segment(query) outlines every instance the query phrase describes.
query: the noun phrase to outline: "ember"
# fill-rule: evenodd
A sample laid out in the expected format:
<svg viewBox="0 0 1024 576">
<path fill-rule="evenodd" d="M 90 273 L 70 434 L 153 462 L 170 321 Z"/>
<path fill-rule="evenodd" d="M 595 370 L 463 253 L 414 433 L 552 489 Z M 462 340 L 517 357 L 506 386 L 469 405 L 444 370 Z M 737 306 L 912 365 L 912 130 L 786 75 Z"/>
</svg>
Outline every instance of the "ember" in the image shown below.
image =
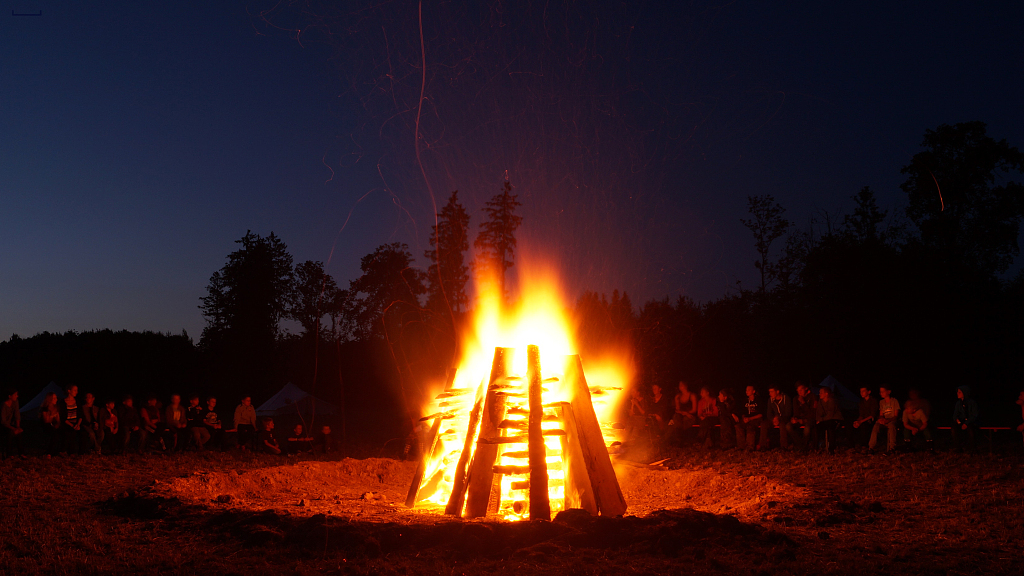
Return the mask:
<svg viewBox="0 0 1024 576">
<path fill-rule="evenodd" d="M 486 298 L 477 319 L 475 334 L 467 340 L 467 356 L 420 422 L 430 425 L 422 439 L 422 458 L 409 491 L 406 506 L 443 505 L 446 514 L 471 518 L 494 514 L 509 519 L 550 519 L 553 513 L 570 508 L 582 508 L 595 515 L 620 516 L 627 510 L 608 452 L 610 445 L 618 441 L 618 427 L 607 421 L 624 386 L 623 370 L 599 371 L 610 380 L 593 387 L 588 384 L 580 356 L 572 353 L 568 327 L 549 283 L 526 290 L 523 300 L 533 307 L 510 318 L 502 312 L 499 298 Z"/>
</svg>

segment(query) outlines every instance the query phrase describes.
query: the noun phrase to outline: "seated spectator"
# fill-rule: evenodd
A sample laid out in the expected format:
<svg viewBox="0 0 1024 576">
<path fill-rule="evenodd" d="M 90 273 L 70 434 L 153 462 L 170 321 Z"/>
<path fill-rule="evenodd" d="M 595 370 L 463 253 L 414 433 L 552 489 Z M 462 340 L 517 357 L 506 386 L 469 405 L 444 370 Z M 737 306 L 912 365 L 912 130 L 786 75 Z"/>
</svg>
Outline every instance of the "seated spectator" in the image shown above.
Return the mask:
<svg viewBox="0 0 1024 576">
<path fill-rule="evenodd" d="M 717 399 L 718 420 L 720 435 L 720 445 L 722 449 L 729 449 L 742 444 L 740 437 L 741 433 L 737 430 L 736 425 L 739 420 L 736 403 L 731 391 L 723 388 L 719 391 Z"/>
<path fill-rule="evenodd" d="M 323 425 L 318 433 L 314 435 L 313 445 L 315 451 L 324 454 L 330 454 L 338 452 L 338 445 L 329 425 Z"/>
<path fill-rule="evenodd" d="M 719 415 L 716 397 L 712 397 L 708 386 L 702 386 L 700 390 L 700 398 L 697 403 L 697 412 L 700 426 L 698 440 L 703 443 L 705 448 L 711 448 L 713 445 L 712 433 L 714 429 L 715 425 L 719 424 Z"/>
<path fill-rule="evenodd" d="M 100 412 L 99 407 L 95 405 L 95 396 L 91 393 L 86 393 L 84 399 L 84 405 L 80 408 L 81 412 L 82 423 L 81 428 L 85 446 L 82 451 L 94 451 L 97 455 L 102 453 L 102 444 L 104 437 L 104 430 L 100 418 Z"/>
<path fill-rule="evenodd" d="M 765 450 L 770 449 L 770 432 L 778 426 L 780 437 L 780 448 L 787 449 L 791 438 L 796 439 L 791 421 L 792 415 L 792 403 L 789 397 L 781 391 L 778 386 L 771 386 L 769 390 L 769 399 L 766 416 L 761 423 L 761 438 L 760 449 Z"/>
<path fill-rule="evenodd" d="M 741 415 L 737 425 L 737 439 L 739 444 L 749 451 L 757 449 L 756 437 L 764 419 L 764 414 L 766 409 L 758 398 L 757 390 L 752 386 L 747 386 L 745 390 L 746 396 L 746 401 L 740 411 Z M 744 441 L 739 440 L 743 437 L 745 437 Z"/>
<path fill-rule="evenodd" d="M 824 441 L 824 449 L 827 455 L 835 452 L 835 437 L 839 427 L 843 421 L 843 417 L 837 401 L 834 397 L 831 390 L 825 387 L 819 388 L 819 400 L 816 413 L 816 426 L 819 435 Z"/>
<path fill-rule="evenodd" d="M 636 441 L 638 434 L 646 428 L 647 424 L 648 405 L 639 387 L 635 386 L 630 388 L 630 404 L 625 437 L 628 445 Z"/>
<path fill-rule="evenodd" d="M 240 403 L 236 408 L 234 412 L 233 424 L 236 431 L 239 446 L 241 446 L 242 450 L 247 450 L 251 448 L 256 434 L 256 426 L 257 422 L 255 409 L 251 403 L 251 397 L 247 396 L 242 398 Z"/>
<path fill-rule="evenodd" d="M 119 424 L 115 407 L 117 403 L 112 398 L 105 401 L 104 407 L 100 412 L 100 419 L 104 438 L 108 444 L 108 448 L 112 451 L 116 452 L 116 438 L 118 438 Z"/>
<path fill-rule="evenodd" d="M 864 446 L 868 444 L 870 439 L 871 425 L 877 420 L 879 412 L 879 404 L 878 400 L 872 397 L 871 389 L 864 387 L 860 387 L 860 394 L 862 398 L 859 404 L 858 409 L 858 417 L 853 423 L 853 428 L 856 430 L 854 442 L 856 446 Z"/>
<path fill-rule="evenodd" d="M 170 403 L 165 410 L 164 415 L 164 444 L 167 449 L 177 451 L 183 450 L 187 442 L 188 422 L 185 409 L 181 404 L 181 397 L 177 394 L 173 394 L 170 399 Z"/>
<path fill-rule="evenodd" d="M 40 424 L 45 444 L 45 453 L 48 457 L 57 455 L 59 448 L 59 431 L 62 424 L 60 411 L 57 405 L 58 401 L 56 393 L 50 392 L 44 399 L 40 407 Z"/>
<path fill-rule="evenodd" d="M 817 400 L 808 385 L 802 382 L 798 382 L 796 387 L 797 391 L 797 397 L 793 404 L 793 416 L 790 421 L 793 426 L 794 433 L 799 442 L 802 449 L 806 450 L 817 446 L 816 421 Z M 802 427 L 802 433 L 796 434 L 798 427 Z"/>
<path fill-rule="evenodd" d="M 74 385 L 67 385 L 65 389 L 65 398 L 58 405 L 61 424 L 59 428 L 60 440 L 60 454 L 64 456 L 77 453 L 78 449 L 78 437 L 80 433 L 81 421 L 77 403 L 78 388 Z"/>
<path fill-rule="evenodd" d="M 162 451 L 166 451 L 166 447 L 163 436 L 164 423 L 162 413 L 162 407 L 155 396 L 150 396 L 147 400 L 147 404 L 140 409 L 141 427 L 139 433 L 139 452 L 141 453 L 148 449 L 149 445 L 154 442 L 158 443 Z"/>
<path fill-rule="evenodd" d="M 652 393 L 652 400 L 648 414 L 648 418 L 661 439 L 665 439 L 667 430 L 674 413 L 674 407 L 671 399 L 664 395 L 661 386 L 657 384 L 651 385 Z"/>
<path fill-rule="evenodd" d="M 21 428 L 20 409 L 17 389 L 8 389 L 4 395 L 4 400 L 0 408 L 0 434 L 2 434 L 2 453 L 3 459 L 12 456 L 16 453 L 23 458 L 25 457 L 23 445 L 23 429 Z"/>
<path fill-rule="evenodd" d="M 258 433 L 256 442 L 258 450 L 270 454 L 280 455 L 282 451 L 278 443 L 273 434 L 274 423 L 272 419 L 265 417 L 262 421 L 262 430 Z"/>
<path fill-rule="evenodd" d="M 919 435 L 924 438 L 928 449 L 932 448 L 932 437 L 929 425 L 930 409 L 930 403 L 920 397 L 920 392 L 916 389 L 910 389 L 909 398 L 905 404 L 902 419 L 904 430 L 904 442 L 906 446 L 910 445 L 913 437 Z"/>
<path fill-rule="evenodd" d="M 304 428 L 302 424 L 295 424 L 293 431 L 287 438 L 287 453 L 290 455 L 296 455 L 302 453 L 307 453 L 312 452 L 312 438 L 304 433 Z"/>
<path fill-rule="evenodd" d="M 887 452 L 891 452 L 895 450 L 896 444 L 896 426 L 899 421 L 900 406 L 898 400 L 891 396 L 891 390 L 883 385 L 879 390 L 881 398 L 879 405 L 879 416 L 872 428 L 869 444 L 869 450 L 874 452 L 877 445 L 879 431 L 883 429 L 887 430 Z"/>
<path fill-rule="evenodd" d="M 691 392 L 685 381 L 679 381 L 678 390 L 673 400 L 673 406 L 674 412 L 669 423 L 670 427 L 669 432 L 670 440 L 675 443 L 680 443 L 686 438 L 693 425 L 698 423 L 697 410 L 698 399 L 697 395 Z"/>
<path fill-rule="evenodd" d="M 186 415 L 187 425 L 197 449 L 201 452 L 210 438 L 210 433 L 204 423 L 204 418 L 207 410 L 199 404 L 199 396 L 194 394 L 190 396 L 190 404 L 186 409 Z"/>
<path fill-rule="evenodd" d="M 964 440 L 966 440 L 968 449 L 973 449 L 975 442 L 975 435 L 979 413 L 977 402 L 971 396 L 971 388 L 965 385 L 957 388 L 957 401 L 954 408 L 954 424 L 951 428 L 952 438 L 954 449 L 959 450 Z"/>
<path fill-rule="evenodd" d="M 118 451 L 122 453 L 128 452 L 132 437 L 140 435 L 141 422 L 138 411 L 133 405 L 133 397 L 130 395 L 126 395 L 123 400 L 121 406 L 117 407 L 118 429 Z M 139 446 L 140 452 L 145 446 Z"/>
<path fill-rule="evenodd" d="M 210 439 L 210 444 L 219 449 L 223 449 L 223 440 L 224 432 L 221 421 L 218 414 L 215 410 L 217 399 L 211 396 L 207 400 L 207 406 L 203 416 L 203 423 L 209 433 Z"/>
</svg>

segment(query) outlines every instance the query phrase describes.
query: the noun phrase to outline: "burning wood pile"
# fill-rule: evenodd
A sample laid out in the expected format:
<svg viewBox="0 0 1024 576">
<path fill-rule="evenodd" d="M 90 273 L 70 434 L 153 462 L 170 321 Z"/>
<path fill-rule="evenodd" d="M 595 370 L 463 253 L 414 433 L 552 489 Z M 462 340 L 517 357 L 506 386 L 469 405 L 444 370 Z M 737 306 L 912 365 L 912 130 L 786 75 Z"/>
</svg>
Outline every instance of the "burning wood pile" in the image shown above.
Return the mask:
<svg viewBox="0 0 1024 576">
<path fill-rule="evenodd" d="M 405 502 L 410 508 L 419 504 L 444 505 L 445 514 L 469 518 L 498 515 L 508 519 L 550 520 L 553 512 L 578 507 L 594 515 L 621 516 L 627 508 L 608 454 L 606 438 L 614 438 L 616 427 L 598 422 L 594 399 L 619 388 L 588 387 L 579 355 L 557 356 L 549 361 L 548 373 L 543 373 L 539 346 L 527 345 L 525 374 L 514 369 L 517 348 L 495 348 L 489 377 L 474 386 L 456 386 L 454 377 L 434 401 L 436 411 L 421 420 L 432 423 L 421 444 L 421 459 Z"/>
</svg>

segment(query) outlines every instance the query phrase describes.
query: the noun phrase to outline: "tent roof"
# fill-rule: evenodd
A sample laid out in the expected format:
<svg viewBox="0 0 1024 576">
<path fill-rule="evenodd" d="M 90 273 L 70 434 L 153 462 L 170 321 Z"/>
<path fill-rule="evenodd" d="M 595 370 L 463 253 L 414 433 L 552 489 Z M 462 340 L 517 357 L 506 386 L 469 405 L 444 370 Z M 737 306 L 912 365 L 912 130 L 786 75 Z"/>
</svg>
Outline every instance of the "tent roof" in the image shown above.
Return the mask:
<svg viewBox="0 0 1024 576">
<path fill-rule="evenodd" d="M 315 412 L 322 414 L 333 414 L 337 409 L 332 405 L 311 395 L 289 382 L 277 393 L 258 407 L 256 411 L 258 416 L 279 416 L 298 413 L 305 415 Z"/>
<path fill-rule="evenodd" d="M 60 399 L 64 394 L 64 390 L 54 382 L 51 381 L 48 385 L 27 403 L 20 408 L 20 412 L 23 413 L 38 409 L 48 394 L 52 392 L 57 394 Z"/>
<path fill-rule="evenodd" d="M 838 380 L 831 375 L 829 375 L 821 382 L 819 386 L 829 388 L 837 398 L 841 409 L 846 410 L 857 410 L 860 401 L 860 397 L 838 381 Z"/>
</svg>

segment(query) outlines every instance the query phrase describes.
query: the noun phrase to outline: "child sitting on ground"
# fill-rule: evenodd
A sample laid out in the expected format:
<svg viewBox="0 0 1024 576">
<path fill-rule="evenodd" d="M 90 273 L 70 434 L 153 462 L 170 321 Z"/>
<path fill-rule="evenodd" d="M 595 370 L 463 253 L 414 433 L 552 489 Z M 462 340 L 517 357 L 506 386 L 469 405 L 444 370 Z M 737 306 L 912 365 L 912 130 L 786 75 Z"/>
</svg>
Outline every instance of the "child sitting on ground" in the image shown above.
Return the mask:
<svg viewBox="0 0 1024 576">
<path fill-rule="evenodd" d="M 312 452 L 312 438 L 307 436 L 304 432 L 304 428 L 302 424 L 296 424 L 293 429 L 293 433 L 287 438 L 287 450 L 289 455 Z"/>
<path fill-rule="evenodd" d="M 262 426 L 262 430 L 258 433 L 256 442 L 257 450 L 270 454 L 281 455 L 281 448 L 273 435 L 274 421 L 268 417 L 261 420 Z"/>
</svg>

